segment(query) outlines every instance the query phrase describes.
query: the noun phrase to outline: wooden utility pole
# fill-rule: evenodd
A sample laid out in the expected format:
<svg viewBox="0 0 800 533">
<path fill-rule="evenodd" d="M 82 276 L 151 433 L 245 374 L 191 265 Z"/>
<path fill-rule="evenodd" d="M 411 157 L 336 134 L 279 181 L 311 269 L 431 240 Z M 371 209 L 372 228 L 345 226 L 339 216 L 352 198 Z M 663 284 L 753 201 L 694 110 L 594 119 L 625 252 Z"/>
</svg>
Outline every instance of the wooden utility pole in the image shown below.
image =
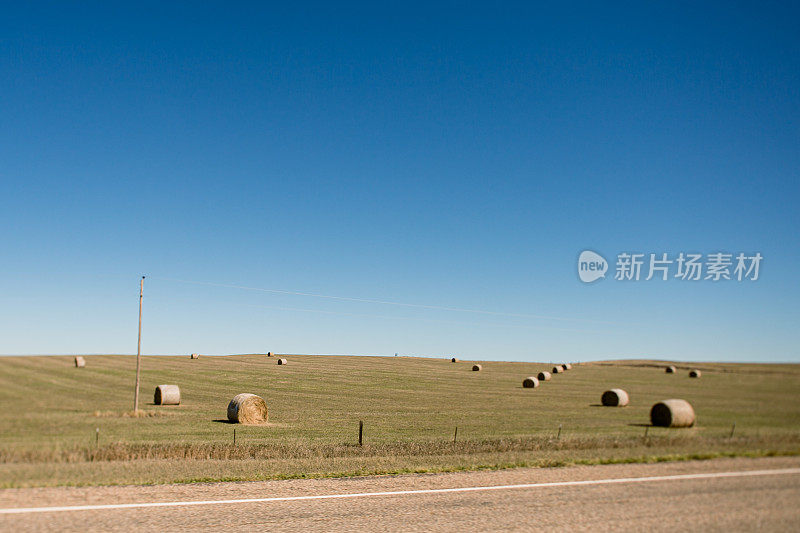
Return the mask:
<svg viewBox="0 0 800 533">
<path fill-rule="evenodd" d="M 143 291 L 143 283 L 146 276 L 142 276 L 140 283 L 139 308 L 138 344 L 137 345 L 136 374 L 136 379 L 134 403 L 134 415 L 138 410 L 140 379 L 140 368 L 141 346 L 142 309 Z"/>
</svg>

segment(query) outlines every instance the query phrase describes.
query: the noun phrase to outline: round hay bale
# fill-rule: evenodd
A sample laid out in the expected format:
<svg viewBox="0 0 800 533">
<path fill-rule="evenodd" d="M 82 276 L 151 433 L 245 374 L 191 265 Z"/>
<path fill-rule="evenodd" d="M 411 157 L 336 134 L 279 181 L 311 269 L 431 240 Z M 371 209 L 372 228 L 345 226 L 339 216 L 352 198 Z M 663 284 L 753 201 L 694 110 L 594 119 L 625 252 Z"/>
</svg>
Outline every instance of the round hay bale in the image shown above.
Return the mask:
<svg viewBox="0 0 800 533">
<path fill-rule="evenodd" d="M 179 405 L 181 401 L 180 390 L 177 385 L 160 385 L 156 387 L 154 394 L 154 403 L 157 405 Z"/>
<path fill-rule="evenodd" d="M 525 378 L 523 381 L 523 387 L 526 388 L 535 388 L 539 386 L 539 380 L 535 377 L 530 376 L 530 377 Z"/>
<path fill-rule="evenodd" d="M 557 365 L 553 367 L 552 372 L 554 374 L 563 373 L 564 371 L 563 367 L 559 365 Z"/>
<path fill-rule="evenodd" d="M 268 409 L 264 400 L 260 397 L 254 394 L 248 393 L 242 393 L 235 396 L 230 402 L 227 409 L 227 416 L 229 420 L 236 423 L 256 425 L 268 422 Z"/>
<path fill-rule="evenodd" d="M 454 357 L 452 359 L 451 357 L 451 362 L 454 363 L 458 362 L 458 359 Z"/>
<path fill-rule="evenodd" d="M 566 363 L 562 365 L 562 366 L 565 371 L 567 370 L 571 370 L 572 369 L 572 365 L 568 363 Z"/>
<path fill-rule="evenodd" d="M 267 357 L 272 357 L 272 355 L 273 355 L 271 351 L 266 353 Z"/>
<path fill-rule="evenodd" d="M 690 427 L 694 425 L 695 421 L 695 413 L 692 407 L 687 401 L 680 399 L 669 399 L 656 403 L 652 408 L 650 414 L 651 422 L 654 426 L 669 427 Z"/>
<path fill-rule="evenodd" d="M 75 356 L 74 359 L 74 366 L 77 368 L 84 368 L 85 366 L 85 361 L 84 357 L 80 356 Z"/>
<path fill-rule="evenodd" d="M 284 358 L 280 358 L 277 360 L 277 364 L 280 365 L 285 365 L 289 362 Z"/>
<path fill-rule="evenodd" d="M 697 369 L 694 369 L 689 372 L 689 377 L 692 378 L 697 378 L 701 377 L 701 371 Z"/>
<path fill-rule="evenodd" d="M 472 371 L 481 371 L 482 369 L 482 365 L 478 364 L 476 364 L 472 366 Z"/>
<path fill-rule="evenodd" d="M 676 367 L 672 365 L 670 365 L 665 368 L 665 372 L 668 373 L 675 373 L 676 371 Z"/>
<path fill-rule="evenodd" d="M 538 374 L 538 380 L 541 381 L 547 381 L 551 380 L 551 373 L 549 372 L 543 371 Z"/>
<path fill-rule="evenodd" d="M 601 399 L 602 405 L 607 406 L 616 406 L 620 407 L 628 405 L 629 399 L 627 392 L 621 389 L 612 389 L 604 392 Z"/>
<path fill-rule="evenodd" d="M 193 354 L 190 354 L 190 359 L 199 359 L 199 354 L 195 353 L 191 353 Z"/>
</svg>

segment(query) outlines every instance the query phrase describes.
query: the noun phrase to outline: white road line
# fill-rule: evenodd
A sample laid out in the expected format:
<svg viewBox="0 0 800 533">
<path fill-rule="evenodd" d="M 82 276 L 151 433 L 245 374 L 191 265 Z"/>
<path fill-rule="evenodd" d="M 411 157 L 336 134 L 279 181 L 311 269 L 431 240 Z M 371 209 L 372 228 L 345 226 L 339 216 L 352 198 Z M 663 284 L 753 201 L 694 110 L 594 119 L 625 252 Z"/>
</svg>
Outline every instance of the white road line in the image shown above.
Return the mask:
<svg viewBox="0 0 800 533">
<path fill-rule="evenodd" d="M 22 514 L 55 512 L 104 510 L 211 505 L 298 501 L 311 500 L 341 499 L 422 494 L 433 494 L 503 490 L 596 485 L 630 483 L 707 479 L 800 474 L 800 468 L 724 472 L 672 475 L 629 478 L 616 478 L 606 479 L 488 486 L 481 486 L 377 492 L 332 494 L 299 496 L 239 499 L 158 502 L 50 507 L 12 508 L 0 509 L 0 514 Z"/>
</svg>

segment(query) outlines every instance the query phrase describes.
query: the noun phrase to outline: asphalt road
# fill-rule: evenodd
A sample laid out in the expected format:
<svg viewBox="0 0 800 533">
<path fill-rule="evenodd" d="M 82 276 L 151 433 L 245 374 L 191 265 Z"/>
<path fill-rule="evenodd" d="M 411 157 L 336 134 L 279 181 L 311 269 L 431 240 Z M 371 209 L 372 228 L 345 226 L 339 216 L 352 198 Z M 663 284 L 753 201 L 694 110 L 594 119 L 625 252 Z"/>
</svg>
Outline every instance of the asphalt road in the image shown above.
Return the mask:
<svg viewBox="0 0 800 533">
<path fill-rule="evenodd" d="M 363 478 L 127 487 L 12 489 L 0 491 L 0 531 L 111 531 L 150 530 L 343 531 L 570 530 L 615 531 L 619 530 L 688 531 L 800 531 L 800 458 L 768 458 L 764 459 L 738 459 L 641 465 L 616 465 L 546 469 L 524 469 L 432 475 L 381 476 Z M 113 506 L 155 503 L 165 506 L 120 508 Z M 108 505 L 112 508 L 73 509 L 73 507 Z M 9 510 L 22 508 L 29 510 L 9 515 Z"/>
</svg>

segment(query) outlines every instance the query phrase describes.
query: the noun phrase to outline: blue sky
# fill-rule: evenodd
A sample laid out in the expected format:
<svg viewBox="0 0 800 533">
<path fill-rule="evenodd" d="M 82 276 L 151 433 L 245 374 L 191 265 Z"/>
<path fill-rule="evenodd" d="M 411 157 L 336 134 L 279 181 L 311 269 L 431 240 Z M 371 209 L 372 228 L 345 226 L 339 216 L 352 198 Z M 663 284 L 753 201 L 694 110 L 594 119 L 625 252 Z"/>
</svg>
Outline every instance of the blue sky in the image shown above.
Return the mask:
<svg viewBox="0 0 800 533">
<path fill-rule="evenodd" d="M 642 357 L 684 360 L 800 361 L 797 265 L 800 187 L 800 40 L 797 7 L 763 4 L 569 5 L 358 4 L 285 6 L 162 3 L 110 6 L 105 3 L 8 5 L 0 22 L 0 295 L 0 353 L 135 353 L 138 281 L 145 274 L 144 353 L 236 353 L 249 352 L 456 355 L 463 358 L 547 361 Z M 576 261 L 583 249 L 597 250 L 613 264 L 618 253 L 760 252 L 764 257 L 758 282 L 615 281 L 579 282 Z"/>
</svg>

